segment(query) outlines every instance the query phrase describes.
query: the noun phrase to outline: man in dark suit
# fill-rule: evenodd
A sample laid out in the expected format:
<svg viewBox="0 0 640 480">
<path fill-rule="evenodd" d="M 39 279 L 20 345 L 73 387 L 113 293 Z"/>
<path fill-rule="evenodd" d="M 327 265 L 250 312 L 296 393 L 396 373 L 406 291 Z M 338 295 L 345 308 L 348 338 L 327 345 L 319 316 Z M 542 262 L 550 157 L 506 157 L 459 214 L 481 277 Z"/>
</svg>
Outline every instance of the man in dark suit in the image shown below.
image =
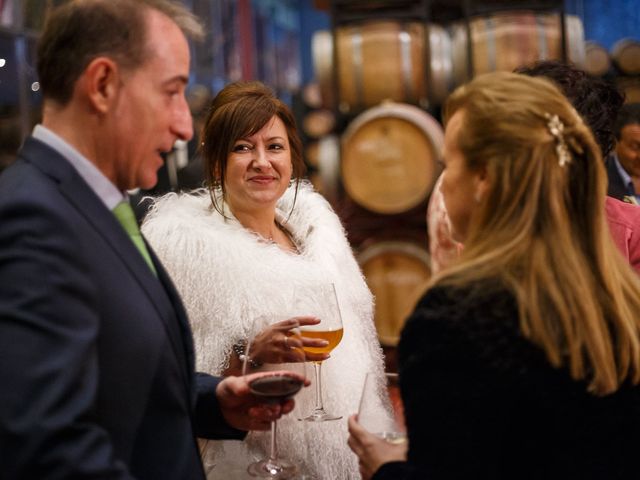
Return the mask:
<svg viewBox="0 0 640 480">
<path fill-rule="evenodd" d="M 191 334 L 182 304 L 167 274 L 133 223 L 125 191 L 134 187 L 151 188 L 165 153 L 177 139 L 188 140 L 192 135 L 191 117 L 183 94 L 189 74 L 189 49 L 185 34 L 197 33 L 199 26 L 189 12 L 165 0 L 88 0 L 72 2 L 52 13 L 38 46 L 38 71 L 44 97 L 43 121 L 26 141 L 14 163 L 0 178 L 0 477 L 4 479 L 204 479 L 196 438 L 241 438 L 247 429 L 267 429 L 269 421 L 292 409 L 292 401 L 279 406 L 261 406 L 249 392 L 248 379 L 231 377 L 223 380 L 195 372 Z"/>
<path fill-rule="evenodd" d="M 607 158 L 607 171 L 609 182 L 608 195 L 621 200 L 636 204 L 640 203 L 640 103 L 625 104 L 621 109 L 614 124 L 614 132 L 616 139 L 615 151 Z"/>
</svg>

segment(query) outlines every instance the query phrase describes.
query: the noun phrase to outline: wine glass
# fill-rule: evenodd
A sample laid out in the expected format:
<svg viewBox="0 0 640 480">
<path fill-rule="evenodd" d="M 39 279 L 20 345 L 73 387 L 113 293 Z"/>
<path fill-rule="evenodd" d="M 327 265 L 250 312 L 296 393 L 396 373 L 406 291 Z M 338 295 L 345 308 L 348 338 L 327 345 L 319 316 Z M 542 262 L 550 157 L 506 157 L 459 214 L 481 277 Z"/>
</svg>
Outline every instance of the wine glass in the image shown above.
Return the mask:
<svg viewBox="0 0 640 480">
<path fill-rule="evenodd" d="M 374 373 L 367 373 L 360 402 L 358 414 L 358 422 L 362 427 L 393 444 L 404 444 L 407 440 L 406 428 L 404 418 L 404 411 L 399 389 L 398 374 L 394 373 L 386 373 L 382 376 Z"/>
<path fill-rule="evenodd" d="M 321 354 L 331 352 L 340 342 L 343 336 L 343 325 L 334 283 L 327 283 L 296 287 L 294 294 L 293 307 L 297 315 L 313 316 L 321 320 L 318 325 L 301 325 L 300 329 L 303 337 L 327 340 L 328 344 L 323 347 L 302 347 L 307 354 Z M 326 412 L 323 405 L 321 374 L 322 360 L 313 360 L 315 376 L 315 407 L 311 414 L 302 420 L 318 422 L 342 419 L 342 417 Z"/>
<path fill-rule="evenodd" d="M 244 354 L 242 358 L 243 366 L 242 371 L 244 376 L 256 373 L 268 373 L 249 382 L 250 391 L 256 396 L 263 399 L 265 403 L 274 405 L 283 403 L 297 394 L 303 386 L 306 378 L 305 371 L 305 355 L 301 348 L 302 342 L 298 322 L 294 319 L 274 324 L 269 322 L 268 317 L 260 317 L 254 322 Z M 248 465 L 247 471 L 251 476 L 276 479 L 290 479 L 300 471 L 297 466 L 291 462 L 278 456 L 276 435 L 277 427 L 277 422 L 272 420 L 270 431 L 270 444 L 268 457 Z M 283 353 L 275 353 L 271 350 L 269 361 L 264 361 L 258 353 L 264 352 L 265 340 L 272 341 L 278 343 L 282 343 Z"/>
</svg>

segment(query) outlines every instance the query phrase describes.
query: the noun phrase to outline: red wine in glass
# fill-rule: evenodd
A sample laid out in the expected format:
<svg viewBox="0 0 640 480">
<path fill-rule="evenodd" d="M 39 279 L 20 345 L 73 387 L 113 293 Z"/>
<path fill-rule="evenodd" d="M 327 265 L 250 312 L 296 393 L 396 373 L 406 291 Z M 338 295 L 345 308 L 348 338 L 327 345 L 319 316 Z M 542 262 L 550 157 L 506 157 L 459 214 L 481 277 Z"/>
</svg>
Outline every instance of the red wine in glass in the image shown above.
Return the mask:
<svg viewBox="0 0 640 480">
<path fill-rule="evenodd" d="M 253 395 L 259 399 L 259 403 L 276 405 L 285 402 L 295 396 L 302 388 L 306 379 L 305 371 L 304 352 L 299 348 L 288 346 L 286 342 L 295 340 L 294 345 L 302 345 L 298 322 L 295 319 L 277 316 L 260 316 L 255 319 L 248 334 L 248 341 L 243 359 L 243 375 L 263 373 L 249 381 L 249 389 Z M 249 465 L 247 469 L 250 476 L 281 480 L 293 478 L 299 473 L 298 465 L 278 455 L 276 438 L 277 420 L 272 420 L 268 456 Z M 265 342 L 269 343 L 270 348 L 285 348 L 289 358 L 295 352 L 293 363 L 285 362 L 279 357 L 264 359 L 254 358 L 254 351 L 260 352 Z M 281 320 L 287 320 L 285 329 L 281 331 L 273 327 Z"/>
<path fill-rule="evenodd" d="M 275 374 L 277 375 L 259 378 L 253 381 L 249 385 L 250 389 L 253 394 L 262 398 L 271 403 L 280 403 L 292 397 L 297 394 L 303 385 L 302 379 L 282 374 Z"/>
</svg>

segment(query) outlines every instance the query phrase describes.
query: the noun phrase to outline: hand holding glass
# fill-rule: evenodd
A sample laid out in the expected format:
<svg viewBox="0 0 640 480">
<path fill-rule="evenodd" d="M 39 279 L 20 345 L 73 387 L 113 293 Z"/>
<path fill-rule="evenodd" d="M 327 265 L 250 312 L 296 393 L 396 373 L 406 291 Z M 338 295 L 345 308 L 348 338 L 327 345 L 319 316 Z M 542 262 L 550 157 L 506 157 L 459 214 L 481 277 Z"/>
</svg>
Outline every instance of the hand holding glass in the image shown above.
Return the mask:
<svg viewBox="0 0 640 480">
<path fill-rule="evenodd" d="M 363 428 L 393 444 L 399 444 L 406 443 L 407 437 L 403 409 L 398 380 L 398 374 L 392 373 L 385 373 L 383 377 L 372 373 L 367 373 L 365 380 L 358 415 L 358 422 Z"/>
<path fill-rule="evenodd" d="M 260 342 L 251 342 L 247 345 L 243 359 L 243 375 L 248 375 L 258 372 L 267 372 L 271 374 L 261 376 L 249 383 L 250 391 L 257 397 L 261 398 L 268 404 L 276 406 L 285 402 L 297 394 L 303 386 L 306 379 L 305 370 L 305 355 L 301 349 L 302 341 L 298 325 L 295 320 L 287 320 L 287 328 L 282 330 L 280 341 L 285 348 L 290 352 L 286 361 L 295 363 L 280 364 L 266 363 L 261 363 L 257 355 L 253 355 L 254 346 L 257 353 Z M 258 477 L 280 479 L 292 478 L 298 470 L 297 466 L 283 458 L 278 457 L 276 437 L 276 421 L 272 421 L 269 454 L 267 458 L 251 464 L 248 468 L 249 475 Z M 253 332 L 264 332 L 267 321 L 263 318 L 259 318 L 254 325 Z"/>
<path fill-rule="evenodd" d="M 332 351 L 341 341 L 343 334 L 343 325 L 334 284 L 328 283 L 297 287 L 294 292 L 293 307 L 296 315 L 314 316 L 321 321 L 314 325 L 301 325 L 301 331 L 303 338 L 324 340 L 328 343 L 324 346 L 303 346 L 304 350 L 307 355 L 307 359 L 313 361 L 315 374 L 315 384 L 316 388 L 315 407 L 312 413 L 303 420 L 319 422 L 343 418 L 325 411 L 323 404 L 321 369 L 323 358 L 317 355 L 325 355 Z"/>
</svg>

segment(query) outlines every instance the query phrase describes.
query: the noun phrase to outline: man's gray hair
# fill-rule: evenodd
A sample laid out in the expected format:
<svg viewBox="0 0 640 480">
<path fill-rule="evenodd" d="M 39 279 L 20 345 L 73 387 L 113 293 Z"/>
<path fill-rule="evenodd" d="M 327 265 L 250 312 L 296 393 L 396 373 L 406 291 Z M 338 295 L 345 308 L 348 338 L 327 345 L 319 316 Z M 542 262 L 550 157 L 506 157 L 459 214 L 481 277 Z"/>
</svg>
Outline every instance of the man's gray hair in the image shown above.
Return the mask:
<svg viewBox="0 0 640 480">
<path fill-rule="evenodd" d="M 57 8 L 53 9 L 46 22 L 44 31 L 38 42 L 37 57 L 37 69 L 44 98 L 53 100 L 62 105 L 67 104 L 71 98 L 76 81 L 92 60 L 101 56 L 112 57 L 123 69 L 134 69 L 142 65 L 148 56 L 147 47 L 147 30 L 146 15 L 150 9 L 158 11 L 170 18 L 182 31 L 186 37 L 198 40 L 202 39 L 204 30 L 197 18 L 182 4 L 169 0 L 74 0 Z"/>
</svg>

